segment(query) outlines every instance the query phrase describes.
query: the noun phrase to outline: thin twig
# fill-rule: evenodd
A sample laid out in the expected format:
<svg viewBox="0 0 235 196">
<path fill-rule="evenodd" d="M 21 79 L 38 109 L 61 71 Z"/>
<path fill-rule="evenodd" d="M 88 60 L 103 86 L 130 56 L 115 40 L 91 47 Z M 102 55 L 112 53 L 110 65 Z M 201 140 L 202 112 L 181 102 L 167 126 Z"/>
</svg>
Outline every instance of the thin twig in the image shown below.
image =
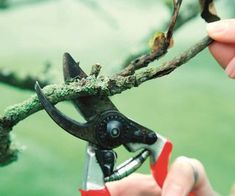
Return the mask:
<svg viewBox="0 0 235 196">
<path fill-rule="evenodd" d="M 24 77 L 20 77 L 16 72 L 4 67 L 2 68 L 0 68 L 0 82 L 9 85 L 22 89 L 27 90 L 31 90 L 31 92 L 34 88 L 35 81 L 40 81 L 40 83 L 44 86 L 45 86 L 51 83 L 48 79 L 42 79 L 42 77 L 39 77 L 31 75 L 25 75 Z M 47 75 L 43 74 L 44 77 Z"/>
<path fill-rule="evenodd" d="M 184 10 L 179 13 L 176 24 L 174 28 L 174 33 L 188 22 L 195 18 L 198 15 L 199 11 L 198 6 L 197 8 L 198 2 L 194 1 L 196 2 L 192 2 L 188 3 Z M 129 54 L 128 56 L 123 62 L 121 66 L 122 69 L 128 66 L 134 60 L 132 59 L 137 59 L 145 54 L 147 54 L 148 53 L 150 49 L 146 47 L 132 54 Z M 156 29 L 153 33 L 152 31 L 149 35 L 148 34 L 144 40 L 146 42 L 151 38 L 156 31 Z M 168 22 L 163 24 L 161 29 L 166 29 L 169 24 L 168 25 Z M 185 13 L 184 11 L 185 9 Z M 188 14 L 185 14 L 186 13 Z"/>
<path fill-rule="evenodd" d="M 97 63 L 93 65 L 92 66 L 91 70 L 90 75 L 93 75 L 97 78 L 99 74 L 101 69 L 101 65 Z"/>
<path fill-rule="evenodd" d="M 181 54 L 175 57 L 171 60 L 164 63 L 160 66 L 159 67 L 155 67 L 147 68 L 142 72 L 138 74 L 136 74 L 137 81 L 140 83 L 142 83 L 148 80 L 153 79 L 164 76 L 170 73 L 180 66 L 186 63 L 192 58 L 194 57 L 203 50 L 214 41 L 209 37 L 207 36 L 204 38 L 196 44 Z"/>
<path fill-rule="evenodd" d="M 158 36 L 157 40 L 158 38 L 157 43 L 154 50 L 153 50 L 148 54 L 140 55 L 142 56 L 138 57 L 132 61 L 131 62 L 128 66 L 124 66 L 126 67 L 117 75 L 123 76 L 126 76 L 134 74 L 136 70 L 143 68 L 147 66 L 152 62 L 166 54 L 172 38 L 173 32 L 179 12 L 180 7 L 182 2 L 182 0 L 178 0 L 176 3 L 174 0 L 173 1 L 174 6 L 173 13 L 166 36 L 164 35 L 159 38 Z"/>
<path fill-rule="evenodd" d="M 169 43 L 172 38 L 174 29 L 176 24 L 177 18 L 179 14 L 179 10 L 182 2 L 182 0 L 178 0 L 176 3 L 175 0 L 172 2 L 174 2 L 174 6 L 173 15 L 171 18 L 171 21 L 169 26 L 168 29 L 167 33 L 166 38 L 168 41 Z"/>
</svg>

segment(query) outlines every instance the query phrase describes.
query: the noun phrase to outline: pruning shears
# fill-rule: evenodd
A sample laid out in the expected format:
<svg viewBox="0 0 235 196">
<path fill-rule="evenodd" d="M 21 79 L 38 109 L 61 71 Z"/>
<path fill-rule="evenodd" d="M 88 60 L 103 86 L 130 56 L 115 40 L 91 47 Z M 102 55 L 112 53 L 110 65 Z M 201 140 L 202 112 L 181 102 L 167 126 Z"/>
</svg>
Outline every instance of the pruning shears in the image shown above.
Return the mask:
<svg viewBox="0 0 235 196">
<path fill-rule="evenodd" d="M 161 188 L 167 174 L 168 163 L 172 148 L 171 142 L 159 134 L 137 123 L 123 115 L 115 106 L 107 96 L 88 96 L 80 97 L 72 101 L 76 108 L 86 120 L 86 123 L 81 123 L 67 116 L 61 112 L 54 106 L 50 103 L 44 94 L 38 83 L 35 83 L 35 90 L 42 105 L 51 118 L 62 128 L 69 133 L 78 138 L 87 141 L 85 171 L 83 186 L 80 190 L 82 196 L 111 196 L 105 184 L 106 182 L 119 180 L 127 176 L 132 173 L 141 166 L 146 159 L 150 156 L 150 167 L 152 175 Z M 75 79 L 82 80 L 89 76 L 86 74 L 68 53 L 65 52 L 63 62 L 63 70 L 65 82 Z M 139 154 L 120 165 L 116 167 L 117 154 L 112 150 L 122 145 L 130 152 L 139 152 Z"/>
</svg>

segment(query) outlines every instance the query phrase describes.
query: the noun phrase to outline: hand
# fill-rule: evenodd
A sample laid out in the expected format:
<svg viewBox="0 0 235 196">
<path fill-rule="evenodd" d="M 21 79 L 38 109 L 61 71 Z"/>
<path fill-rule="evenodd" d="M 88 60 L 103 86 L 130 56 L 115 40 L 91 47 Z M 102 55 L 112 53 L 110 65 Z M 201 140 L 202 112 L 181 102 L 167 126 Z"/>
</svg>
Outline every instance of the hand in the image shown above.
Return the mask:
<svg viewBox="0 0 235 196">
<path fill-rule="evenodd" d="M 214 196 L 216 195 L 211 186 L 205 172 L 203 165 L 197 160 L 184 157 L 180 157 L 175 160 L 170 169 L 165 181 L 162 189 L 158 186 L 152 176 L 148 175 L 138 174 L 134 174 L 119 181 L 107 183 L 106 185 L 108 188 L 112 196 L 123 196 L 127 195 L 134 196 L 186 196 L 193 191 L 195 194 L 195 196 Z"/>
<path fill-rule="evenodd" d="M 231 192 L 231 196 L 235 196 L 235 183 L 232 187 Z"/>
<path fill-rule="evenodd" d="M 163 186 L 162 191 L 162 196 L 185 196 L 189 195 L 190 192 L 194 192 L 194 196 L 213 196 L 217 195 L 214 191 L 210 184 L 203 166 L 198 160 L 185 157 L 180 157 L 175 160 L 170 169 Z"/>
<path fill-rule="evenodd" d="M 106 185 L 108 189 L 111 194 L 111 196 L 161 196 L 161 190 L 154 179 L 151 175 L 147 175 L 134 173 L 127 177 L 121 180 L 112 182 L 106 183 Z"/>
<path fill-rule="evenodd" d="M 210 45 L 209 48 L 212 54 L 218 62 L 225 70 L 226 74 L 231 78 L 235 79 L 235 19 L 226 19 L 228 20 L 223 20 L 215 22 L 209 23 L 208 22 L 207 29 L 208 35 L 213 39 L 216 41 Z"/>
</svg>

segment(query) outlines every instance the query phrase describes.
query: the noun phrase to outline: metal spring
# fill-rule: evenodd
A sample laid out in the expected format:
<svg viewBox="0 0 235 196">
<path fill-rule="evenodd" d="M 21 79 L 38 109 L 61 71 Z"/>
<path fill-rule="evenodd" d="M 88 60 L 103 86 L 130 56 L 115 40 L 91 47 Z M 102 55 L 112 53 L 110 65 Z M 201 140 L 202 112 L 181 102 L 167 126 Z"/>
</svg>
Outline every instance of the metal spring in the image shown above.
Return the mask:
<svg viewBox="0 0 235 196">
<path fill-rule="evenodd" d="M 145 161 L 149 156 L 150 154 L 148 150 L 143 150 L 143 151 L 139 153 L 139 154 L 123 163 L 117 167 L 117 169 L 109 176 L 104 178 L 104 181 L 107 182 L 119 180 L 130 175 L 132 173 L 136 171 Z"/>
</svg>

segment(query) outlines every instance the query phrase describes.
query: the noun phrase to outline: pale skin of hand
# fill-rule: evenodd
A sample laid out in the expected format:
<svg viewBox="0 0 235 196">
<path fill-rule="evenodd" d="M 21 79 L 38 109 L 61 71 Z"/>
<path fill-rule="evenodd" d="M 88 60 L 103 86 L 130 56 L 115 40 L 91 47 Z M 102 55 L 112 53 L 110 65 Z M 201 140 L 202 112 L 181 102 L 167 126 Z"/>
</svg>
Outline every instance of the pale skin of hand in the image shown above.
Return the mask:
<svg viewBox="0 0 235 196">
<path fill-rule="evenodd" d="M 227 75 L 231 78 L 235 79 L 235 19 L 226 19 L 228 20 L 223 20 L 216 22 L 208 24 L 207 29 L 208 34 L 211 38 L 215 40 L 215 42 L 210 45 L 209 48 L 212 54 L 220 65 L 224 68 Z"/>
<path fill-rule="evenodd" d="M 124 196 L 128 195 L 133 196 L 187 196 L 190 192 L 194 192 L 195 196 L 216 196 L 216 194 L 213 190 L 207 177 L 203 166 L 198 160 L 185 157 L 178 157 L 173 163 L 169 171 L 165 181 L 162 189 L 158 186 L 156 182 L 151 175 L 133 174 L 119 181 L 107 183 L 106 185 L 110 192 L 112 196 Z M 198 179 L 196 183 L 195 181 L 192 166 L 197 170 L 198 174 Z"/>
<path fill-rule="evenodd" d="M 217 196 L 210 184 L 203 166 L 198 160 L 185 157 L 179 157 L 172 164 L 168 173 L 162 189 L 159 187 L 151 175 L 135 174 L 131 175 L 125 179 L 115 182 L 111 182 L 106 184 L 112 196 L 122 196 L 126 195 L 135 196 L 187 196 L 191 192 L 193 192 L 195 196 Z M 235 19 L 229 19 L 211 23 L 207 25 L 207 30 L 208 34 L 211 38 L 215 40 L 209 47 L 210 52 L 225 71 L 225 72 L 230 78 L 235 79 Z M 199 178 L 195 184 L 195 178 L 194 178 L 193 167 L 198 173 Z"/>
</svg>

